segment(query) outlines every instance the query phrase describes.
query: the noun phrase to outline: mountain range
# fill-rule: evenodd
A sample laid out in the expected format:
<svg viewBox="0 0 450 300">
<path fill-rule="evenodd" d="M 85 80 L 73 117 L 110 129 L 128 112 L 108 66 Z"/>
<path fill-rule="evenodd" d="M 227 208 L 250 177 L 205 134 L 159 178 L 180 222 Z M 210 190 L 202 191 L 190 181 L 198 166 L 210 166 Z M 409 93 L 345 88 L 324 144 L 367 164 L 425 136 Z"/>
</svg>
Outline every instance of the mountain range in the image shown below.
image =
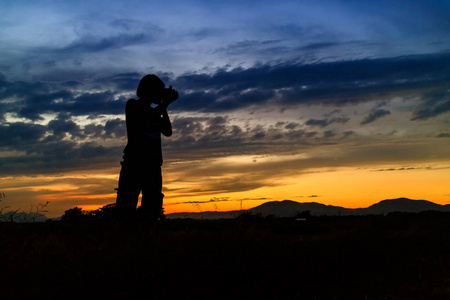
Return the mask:
<svg viewBox="0 0 450 300">
<path fill-rule="evenodd" d="M 276 201 L 267 202 L 248 210 L 242 210 L 221 212 L 215 211 L 175 213 L 166 214 L 167 219 L 183 219 L 187 218 L 196 219 L 226 219 L 235 218 L 243 214 L 248 213 L 264 217 L 271 216 L 283 218 L 284 217 L 295 217 L 302 213 L 306 213 L 312 216 L 338 216 L 361 215 L 384 215 L 394 212 L 417 213 L 425 211 L 433 211 L 450 212 L 450 204 L 444 205 L 437 204 L 426 200 L 414 200 L 406 198 L 398 198 L 396 199 L 389 199 L 383 200 L 366 208 L 359 208 L 353 209 L 330 205 L 326 205 L 315 202 L 298 202 L 290 200 Z M 12 221 L 17 222 L 44 222 L 48 219 L 45 215 L 37 213 L 14 212 L 0 213 L 0 222 L 8 222 Z M 62 218 L 55 218 L 52 220 L 59 220 Z"/>
<path fill-rule="evenodd" d="M 267 202 L 246 211 L 239 211 L 217 212 L 209 211 L 194 213 L 174 213 L 166 215 L 168 219 L 182 218 L 209 219 L 234 218 L 244 213 L 250 213 L 254 215 L 281 217 L 294 217 L 303 212 L 308 212 L 311 216 L 366 215 L 385 215 L 389 213 L 396 212 L 417 213 L 425 211 L 437 211 L 450 212 L 450 205 L 441 205 L 425 200 L 414 200 L 406 198 L 398 198 L 396 199 L 389 199 L 383 200 L 366 208 L 358 208 L 354 209 L 322 204 L 314 202 L 301 203 L 289 200 Z"/>
</svg>

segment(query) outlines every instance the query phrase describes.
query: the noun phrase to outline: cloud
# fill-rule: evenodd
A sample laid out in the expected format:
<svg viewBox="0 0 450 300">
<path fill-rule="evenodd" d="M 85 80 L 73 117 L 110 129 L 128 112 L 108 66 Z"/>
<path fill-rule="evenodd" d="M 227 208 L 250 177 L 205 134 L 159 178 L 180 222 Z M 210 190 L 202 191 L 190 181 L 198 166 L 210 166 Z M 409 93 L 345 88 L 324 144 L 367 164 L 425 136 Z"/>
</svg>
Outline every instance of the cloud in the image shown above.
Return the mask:
<svg viewBox="0 0 450 300">
<path fill-rule="evenodd" d="M 412 115 L 411 120 L 424 120 L 435 117 L 442 114 L 446 113 L 450 111 L 450 91 L 448 87 L 436 90 L 426 93 L 422 98 L 422 103 L 415 108 Z"/>
<path fill-rule="evenodd" d="M 80 57 L 87 54 L 112 50 L 154 42 L 159 34 L 165 30 L 147 21 L 139 21 L 135 19 L 112 19 L 99 21 L 95 19 L 85 19 L 75 24 L 73 30 L 76 35 L 74 39 L 66 45 L 61 47 L 52 47 L 45 45 L 32 50 L 37 51 L 41 54 L 51 54 L 61 58 L 68 55 L 76 55 Z"/>
<path fill-rule="evenodd" d="M 285 47 L 281 45 L 280 40 L 267 40 L 263 41 L 253 40 L 243 40 L 215 50 L 216 54 L 217 53 L 228 55 L 243 55 L 243 54 L 247 55 L 250 53 L 257 54 L 255 53 L 263 54 L 267 54 L 279 52 L 282 49 Z"/>
<path fill-rule="evenodd" d="M 435 137 L 442 138 L 449 138 L 450 136 L 450 132 L 442 132 L 436 135 L 438 136 Z"/>
<path fill-rule="evenodd" d="M 11 157 L 0 157 L 0 175 L 4 176 L 21 175 L 30 175 L 55 174 L 63 173 L 76 170 L 90 171 L 108 168 L 118 165 L 123 147 L 107 147 L 90 143 L 84 143 L 80 145 L 76 143 L 68 141 L 63 141 L 50 138 L 22 147 L 26 151 L 26 155 L 18 155 Z"/>
<path fill-rule="evenodd" d="M 324 132 L 324 137 L 329 138 L 334 137 L 338 134 L 334 131 L 332 130 L 328 130 Z"/>
<path fill-rule="evenodd" d="M 104 128 L 105 132 L 105 136 L 109 138 L 118 138 L 125 137 L 127 133 L 126 130 L 126 125 L 125 121 L 119 118 L 114 119 L 106 121 Z"/>
<path fill-rule="evenodd" d="M 123 90 L 124 86 L 129 86 L 132 81 L 134 84 L 136 76 L 134 72 L 129 74 L 122 74 L 109 78 L 104 78 L 95 82 L 86 82 L 84 86 L 85 91 L 80 90 L 81 83 L 77 82 L 63 82 L 59 83 L 10 81 L 4 80 L 0 82 L 0 103 L 0 107 L 4 108 L 3 112 L 3 119 L 5 113 L 13 113 L 19 117 L 26 118 L 32 121 L 43 120 L 42 114 L 57 114 L 64 113 L 71 116 L 80 115 L 119 114 L 123 114 L 125 103 L 129 97 L 123 95 L 128 90 Z M 103 83 L 99 87 L 99 82 Z"/>
<path fill-rule="evenodd" d="M 268 104 L 287 106 L 292 105 L 305 105 L 318 104 L 336 106 L 363 102 L 371 100 L 373 96 L 404 90 L 427 86 L 441 85 L 450 79 L 450 54 L 434 54 L 392 58 L 374 59 L 308 64 L 291 63 L 287 62 L 275 64 L 256 65 L 249 68 L 220 69 L 210 74 L 185 74 L 174 79 L 173 84 L 180 92 L 180 100 L 174 104 L 173 108 L 179 110 L 212 112 L 227 111 Z"/>
<path fill-rule="evenodd" d="M 229 197 L 214 197 L 209 200 L 199 201 L 200 200 L 194 201 L 185 201 L 181 202 L 171 203 L 168 205 L 188 204 L 198 204 L 211 203 L 222 202 L 235 201 L 230 199 Z"/>
<path fill-rule="evenodd" d="M 148 40 L 144 34 L 134 34 L 130 35 L 124 34 L 119 35 L 101 38 L 95 37 L 84 37 L 83 39 L 72 42 L 71 44 L 59 50 L 58 52 L 63 53 L 75 53 L 79 54 L 82 53 L 97 52 L 112 49 L 116 49 L 140 43 L 146 42 Z"/>
<path fill-rule="evenodd" d="M 390 111 L 383 109 L 374 109 L 376 110 L 372 110 L 369 115 L 365 117 L 363 121 L 361 121 L 360 125 L 365 125 L 373 122 L 380 118 L 390 114 Z"/>
<path fill-rule="evenodd" d="M 349 118 L 341 117 L 333 117 L 335 118 L 321 119 L 309 119 L 305 124 L 310 126 L 314 126 L 325 127 L 333 123 L 346 123 L 350 120 Z"/>
<path fill-rule="evenodd" d="M 323 120 L 313 119 L 309 119 L 306 123 L 306 125 L 313 126 L 317 126 L 324 127 L 329 125 L 329 122 L 327 120 L 321 119 Z"/>
<path fill-rule="evenodd" d="M 402 167 L 400 168 L 396 168 L 380 169 L 374 171 L 383 171 L 381 172 L 388 171 L 404 171 L 415 170 L 419 168 L 413 167 Z"/>
<path fill-rule="evenodd" d="M 314 43 L 306 45 L 301 47 L 302 50 L 316 50 L 333 47 L 337 45 L 338 45 L 338 43 L 332 42 L 321 42 L 319 43 Z"/>
<path fill-rule="evenodd" d="M 23 150 L 30 145 L 33 145 L 40 141 L 45 135 L 46 131 L 46 127 L 38 124 L 32 124 L 20 122 L 13 123 L 5 124 L 0 124 L 0 130 L 1 144 L 0 148 L 5 148 L 8 150 Z"/>
<path fill-rule="evenodd" d="M 9 153 L 14 153 L 14 155 L 0 155 L 0 175 L 29 174 L 44 174 L 66 172 L 82 168 L 86 170 L 94 170 L 112 166 L 119 161 L 125 142 L 125 122 L 120 119 L 108 119 L 102 124 L 89 124 L 82 126 L 78 125 L 67 113 L 61 113 L 54 119 L 49 121 L 47 125 L 35 124 L 21 122 L 7 123 L 0 124 L 0 136 L 2 140 L 0 147 L 0 154 Z M 102 143 L 106 140 L 110 140 L 107 146 Z"/>
<path fill-rule="evenodd" d="M 441 85 L 450 79 L 450 55 L 441 54 L 381 59 L 366 59 L 351 61 L 305 64 L 290 62 L 257 65 L 247 68 L 219 69 L 211 73 L 186 74 L 175 77 L 169 74 L 162 74 L 166 83 L 173 85 L 180 92 L 180 99 L 170 109 L 180 112 L 193 111 L 215 113 L 268 106 L 283 108 L 298 105 L 325 105 L 334 107 L 370 101 L 376 95 L 383 95 L 416 88 Z M 0 78 L 0 105 L 3 113 L 13 113 L 33 121 L 42 120 L 42 115 L 52 113 L 66 113 L 72 116 L 110 114 L 123 114 L 125 102 L 131 97 L 135 97 L 135 89 L 141 77 L 140 73 L 130 72 L 82 81 L 40 82 L 8 81 L 5 75 Z M 417 107 L 413 115 L 413 120 L 423 119 L 448 111 L 449 101 L 438 98 L 443 92 L 438 95 L 427 95 L 424 99 L 423 104 Z M 310 119 L 309 124 L 324 127 L 332 123 L 345 123 L 347 119 L 343 118 Z M 381 116 L 386 111 L 379 111 L 373 114 L 373 118 Z M 4 99 L 15 99 L 6 103 Z"/>
<path fill-rule="evenodd" d="M 78 136 L 78 138 L 81 134 L 80 126 L 79 126 L 73 121 L 70 118 L 66 113 L 60 113 L 56 119 L 52 120 L 48 123 L 48 127 L 52 132 L 53 130 L 53 135 L 58 136 L 58 138 L 63 139 L 67 133 L 73 136 Z"/>
<path fill-rule="evenodd" d="M 237 125 L 231 117 L 225 115 L 213 117 L 176 117 L 173 121 L 174 133 L 171 138 L 164 140 L 164 150 L 168 158 L 175 160 L 196 160 L 217 157 L 217 158 L 238 155 L 266 155 L 270 153 L 284 155 L 322 145 L 327 145 L 331 143 L 344 142 L 348 138 L 354 137 L 354 132 L 347 130 L 343 132 L 336 130 L 330 130 L 322 133 L 314 131 L 307 131 L 301 123 L 293 122 L 278 122 L 274 124 L 255 124 Z"/>
</svg>

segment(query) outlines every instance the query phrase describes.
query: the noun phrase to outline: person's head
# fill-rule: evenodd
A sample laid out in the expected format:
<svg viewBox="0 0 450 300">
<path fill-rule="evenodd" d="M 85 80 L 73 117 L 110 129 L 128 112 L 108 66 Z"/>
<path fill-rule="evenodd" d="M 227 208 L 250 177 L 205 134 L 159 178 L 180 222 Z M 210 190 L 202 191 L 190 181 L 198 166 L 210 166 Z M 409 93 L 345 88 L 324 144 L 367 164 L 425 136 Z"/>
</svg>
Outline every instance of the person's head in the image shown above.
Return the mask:
<svg viewBox="0 0 450 300">
<path fill-rule="evenodd" d="M 141 80 L 138 86 L 136 93 L 139 99 L 150 101 L 157 104 L 161 103 L 161 99 L 164 93 L 165 89 L 165 85 L 163 81 L 157 76 L 153 74 L 149 74 L 144 76 Z"/>
</svg>

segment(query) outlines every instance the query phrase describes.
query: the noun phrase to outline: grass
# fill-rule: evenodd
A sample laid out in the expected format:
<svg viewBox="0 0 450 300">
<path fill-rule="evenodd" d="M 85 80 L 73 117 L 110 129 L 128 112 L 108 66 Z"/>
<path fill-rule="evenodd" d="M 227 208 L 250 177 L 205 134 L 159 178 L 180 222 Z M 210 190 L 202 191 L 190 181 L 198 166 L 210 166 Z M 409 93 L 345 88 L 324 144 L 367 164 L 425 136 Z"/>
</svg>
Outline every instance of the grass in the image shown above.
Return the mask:
<svg viewBox="0 0 450 300">
<path fill-rule="evenodd" d="M 166 220 L 158 224 L 158 234 L 144 222 L 125 224 L 110 222 L 59 222 L 24 224 L 0 223 L 0 239 L 2 243 L 0 254 L 0 291 L 3 299 L 74 299 L 90 297 L 118 299 L 385 299 L 450 299 L 450 213 L 427 212 L 419 214 L 391 214 L 387 216 L 343 217 L 314 217 L 305 222 L 286 219 L 248 217 L 232 220 Z"/>
</svg>

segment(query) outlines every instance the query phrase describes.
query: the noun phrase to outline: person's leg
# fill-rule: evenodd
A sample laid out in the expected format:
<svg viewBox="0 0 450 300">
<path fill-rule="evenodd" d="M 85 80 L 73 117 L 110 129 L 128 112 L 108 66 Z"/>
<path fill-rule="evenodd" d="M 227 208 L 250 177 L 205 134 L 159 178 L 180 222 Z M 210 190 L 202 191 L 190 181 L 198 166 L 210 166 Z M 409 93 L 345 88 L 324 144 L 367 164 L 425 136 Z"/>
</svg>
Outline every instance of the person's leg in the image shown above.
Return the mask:
<svg viewBox="0 0 450 300">
<path fill-rule="evenodd" d="M 152 221 L 156 221 L 159 216 L 160 216 L 163 204 L 163 200 L 164 194 L 162 194 L 162 181 L 161 166 L 152 166 L 148 171 L 145 181 L 143 185 L 142 194 L 141 209 Z"/>
<path fill-rule="evenodd" d="M 120 173 L 118 187 L 116 203 L 116 208 L 120 216 L 125 217 L 132 217 L 135 213 L 141 188 L 141 180 L 139 172 L 137 167 L 132 164 L 125 162 L 122 163 L 122 168 Z"/>
</svg>

